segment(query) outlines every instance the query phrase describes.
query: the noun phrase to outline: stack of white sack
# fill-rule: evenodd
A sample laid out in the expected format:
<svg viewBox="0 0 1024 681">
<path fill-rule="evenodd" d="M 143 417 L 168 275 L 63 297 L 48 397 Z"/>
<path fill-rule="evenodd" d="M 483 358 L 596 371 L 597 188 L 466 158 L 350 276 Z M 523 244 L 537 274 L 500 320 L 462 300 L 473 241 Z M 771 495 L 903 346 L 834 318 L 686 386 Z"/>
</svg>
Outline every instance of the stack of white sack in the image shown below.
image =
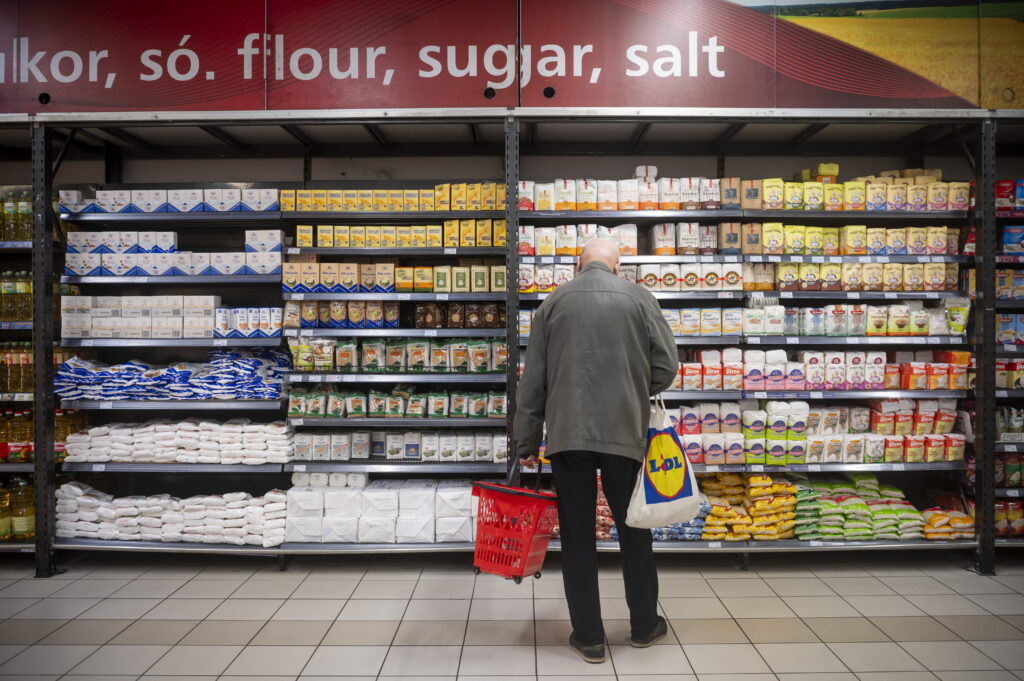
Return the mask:
<svg viewBox="0 0 1024 681">
<path fill-rule="evenodd" d="M 56 532 L 58 537 L 130 541 L 183 542 L 274 547 L 284 542 L 287 505 L 285 491 L 273 490 L 260 497 L 241 492 L 178 499 L 167 494 L 116 498 L 80 482 L 63 484 L 56 492 Z"/>
<path fill-rule="evenodd" d="M 111 423 L 83 430 L 68 436 L 66 447 L 68 462 L 102 463 L 107 462 L 249 465 L 284 463 L 291 459 L 294 449 L 294 430 L 284 422 L 255 423 L 244 417 L 222 422 L 209 419 L 189 418 L 176 422 L 160 419 L 138 424 Z"/>
</svg>

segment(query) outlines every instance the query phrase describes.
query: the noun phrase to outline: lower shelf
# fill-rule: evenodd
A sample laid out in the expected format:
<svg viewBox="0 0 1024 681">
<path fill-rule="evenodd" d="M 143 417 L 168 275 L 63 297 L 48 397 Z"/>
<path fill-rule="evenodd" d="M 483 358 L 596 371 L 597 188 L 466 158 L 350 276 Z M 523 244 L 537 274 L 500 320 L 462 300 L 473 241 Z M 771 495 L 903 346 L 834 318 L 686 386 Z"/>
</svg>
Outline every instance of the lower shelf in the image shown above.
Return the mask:
<svg viewBox="0 0 1024 681">
<path fill-rule="evenodd" d="M 997 537 L 994 541 L 996 547 L 1017 548 L 1024 548 L 1024 537 Z"/>
<path fill-rule="evenodd" d="M 949 462 L 919 463 L 832 463 L 775 465 L 753 464 L 692 464 L 695 473 L 742 472 L 770 473 L 795 472 L 909 472 L 950 470 L 948 471 L 966 470 L 967 466 L 966 461 L 953 461 Z M 537 473 L 536 468 L 523 466 L 522 473 Z M 550 464 L 544 464 L 541 473 L 551 473 Z"/>
<path fill-rule="evenodd" d="M 35 553 L 35 543 L 19 542 L 4 542 L 0 544 L 0 553 Z"/>
<path fill-rule="evenodd" d="M 4 463 L 0 464 L 0 474 L 11 473 L 33 473 L 35 469 L 35 464 L 30 462 L 28 463 Z"/>
</svg>

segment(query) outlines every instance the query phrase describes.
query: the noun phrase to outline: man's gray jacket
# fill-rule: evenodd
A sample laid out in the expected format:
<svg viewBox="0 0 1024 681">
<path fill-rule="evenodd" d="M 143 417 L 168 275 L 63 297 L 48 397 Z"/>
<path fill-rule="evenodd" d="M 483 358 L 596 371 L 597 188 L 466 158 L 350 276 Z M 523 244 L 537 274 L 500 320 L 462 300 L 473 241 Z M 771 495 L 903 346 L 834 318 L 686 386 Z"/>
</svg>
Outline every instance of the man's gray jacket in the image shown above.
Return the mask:
<svg viewBox="0 0 1024 681">
<path fill-rule="evenodd" d="M 616 276 L 604 263 L 590 262 L 574 280 L 558 288 L 538 309 L 532 322 L 524 375 L 519 382 L 514 430 L 515 455 L 522 458 L 537 454 L 546 422 L 546 455 L 575 449 L 625 456 L 642 462 L 650 416 L 650 397 L 670 387 L 678 371 L 679 361 L 674 338 L 655 298 L 641 287 Z"/>
</svg>

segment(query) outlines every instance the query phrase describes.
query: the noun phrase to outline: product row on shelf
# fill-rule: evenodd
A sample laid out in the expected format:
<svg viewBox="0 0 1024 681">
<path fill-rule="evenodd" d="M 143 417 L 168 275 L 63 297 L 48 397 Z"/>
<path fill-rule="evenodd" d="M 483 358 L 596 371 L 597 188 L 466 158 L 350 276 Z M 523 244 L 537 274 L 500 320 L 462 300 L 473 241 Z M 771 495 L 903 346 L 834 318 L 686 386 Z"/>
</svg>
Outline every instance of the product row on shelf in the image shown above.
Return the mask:
<svg viewBox="0 0 1024 681">
<path fill-rule="evenodd" d="M 507 416 L 506 395 L 502 392 L 439 391 L 418 394 L 412 386 L 398 385 L 389 392 L 372 390 L 368 393 L 343 390 L 336 386 L 323 385 L 307 390 L 293 386 L 288 395 L 288 417 L 311 419 L 319 417 L 357 419 L 384 419 L 388 418 L 411 419 L 503 419 Z"/>
<path fill-rule="evenodd" d="M 378 373 L 382 372 L 397 373 L 481 374 L 505 372 L 508 364 L 507 346 L 504 340 L 470 339 L 431 340 L 421 339 L 385 339 L 339 340 L 327 338 L 313 339 L 302 337 L 287 340 L 292 354 L 292 366 L 294 372 Z"/>
<path fill-rule="evenodd" d="M 464 219 L 460 220 L 444 220 L 441 224 L 423 225 L 296 225 L 295 247 L 301 253 L 301 249 L 362 249 L 487 248 L 504 248 L 507 242 L 507 221 L 502 219 Z"/>
<path fill-rule="evenodd" d="M 506 324 L 506 306 L 502 303 L 448 302 L 415 304 L 403 315 L 399 302 L 383 300 L 324 301 L 285 301 L 283 329 L 397 329 L 403 326 L 419 329 L 489 329 L 504 328 Z"/>
<path fill-rule="evenodd" d="M 287 293 L 437 293 L 504 292 L 506 288 L 506 269 L 504 265 L 486 264 L 402 267 L 391 263 L 346 263 L 288 262 L 283 265 L 282 290 Z"/>
</svg>

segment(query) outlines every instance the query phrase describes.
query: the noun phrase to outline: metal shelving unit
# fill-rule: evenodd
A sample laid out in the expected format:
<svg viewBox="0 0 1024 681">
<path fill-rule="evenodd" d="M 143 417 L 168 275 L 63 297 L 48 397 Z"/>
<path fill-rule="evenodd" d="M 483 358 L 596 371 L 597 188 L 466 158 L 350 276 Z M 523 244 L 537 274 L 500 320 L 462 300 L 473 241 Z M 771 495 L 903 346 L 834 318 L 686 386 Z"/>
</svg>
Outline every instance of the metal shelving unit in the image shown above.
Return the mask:
<svg viewBox="0 0 1024 681">
<path fill-rule="evenodd" d="M 469 302 L 504 301 L 506 297 L 505 293 L 482 292 L 478 293 L 321 293 L 291 293 L 287 292 L 283 294 L 284 300 L 300 300 L 316 301 L 349 300 L 414 301 L 464 301 Z"/>
<path fill-rule="evenodd" d="M 938 345 L 945 346 L 970 344 L 965 336 L 847 336 L 843 337 L 835 336 L 772 336 L 768 335 L 758 336 L 749 335 L 742 338 L 744 343 L 754 345 L 895 345 Z"/>
<path fill-rule="evenodd" d="M 276 547 L 237 546 L 228 544 L 167 543 L 139 541 L 110 541 L 75 538 L 57 538 L 54 548 L 84 551 L 129 551 L 159 553 L 180 553 L 277 556 L 344 553 L 348 554 L 417 553 L 473 552 L 474 543 L 392 544 L 349 544 L 285 543 Z"/>
<path fill-rule="evenodd" d="M 444 373 L 430 373 L 400 374 L 396 373 L 316 374 L 292 373 L 286 375 L 286 379 L 292 383 L 450 383 L 488 383 L 507 382 L 507 373 L 458 374 Z"/>
<path fill-rule="evenodd" d="M 351 337 L 382 338 L 501 338 L 506 336 L 506 329 L 405 329 L 394 328 L 376 329 L 342 329 L 320 328 L 305 328 L 301 329 L 284 329 L 282 334 L 286 337 Z"/>
<path fill-rule="evenodd" d="M 0 553 L 35 553 L 36 549 L 36 543 L 20 542 L 4 542 L 0 544 Z"/>
<path fill-rule="evenodd" d="M 167 400 L 133 401 L 61 400 L 61 407 L 66 409 L 95 410 L 155 411 L 168 410 L 197 410 L 241 411 L 256 410 L 271 411 L 280 409 L 283 404 L 281 400 Z"/>
<path fill-rule="evenodd" d="M 319 247 L 288 247 L 285 252 L 289 255 L 300 255 L 305 254 L 328 255 L 359 257 L 389 257 L 412 258 L 424 257 L 435 258 L 445 256 L 476 257 L 504 257 L 507 249 L 503 247 L 457 247 L 413 248 L 341 248 Z"/>
<path fill-rule="evenodd" d="M 60 278 L 61 283 L 74 284 L 119 285 L 140 285 L 159 284 L 182 285 L 205 284 L 216 285 L 256 284 L 263 283 L 272 284 L 281 282 L 281 274 L 268 274 L 266 275 L 193 275 L 171 276 L 77 276 L 65 275 Z"/>
<path fill-rule="evenodd" d="M 33 328 L 32 322 L 0 322 L 0 331 L 29 330 Z"/>
<path fill-rule="evenodd" d="M 394 460 L 390 461 L 374 460 L 354 460 L 342 462 L 293 462 L 284 465 L 284 472 L 324 472 L 410 474 L 453 474 L 457 475 L 476 474 L 485 474 L 504 475 L 507 470 L 507 463 L 475 462 L 448 462 L 440 463 L 434 462 Z"/>
<path fill-rule="evenodd" d="M 281 473 L 283 464 L 238 465 L 232 464 L 196 464 L 174 463 L 131 463 L 113 462 L 95 463 L 73 462 L 62 462 L 59 468 L 64 472 L 95 472 L 118 473 L 174 473 L 193 474 L 226 473 L 234 474 L 243 473 Z"/>
<path fill-rule="evenodd" d="M 959 390 L 928 390 L 924 391 L 904 390 L 851 390 L 847 391 L 744 391 L 744 397 L 756 399 L 847 399 L 851 400 L 866 399 L 897 399 L 901 398 L 918 399 L 967 398 L 967 391 Z"/>
<path fill-rule="evenodd" d="M 30 473 L 34 472 L 35 464 L 31 462 L 26 463 L 0 463 L 0 474 Z"/>
<path fill-rule="evenodd" d="M 923 263 L 933 262 L 954 263 L 965 263 L 969 261 L 968 256 L 958 255 L 847 255 L 837 256 L 815 255 L 746 255 L 742 257 L 745 262 L 760 263 L 784 263 L 788 262 L 807 263 Z"/>
<path fill-rule="evenodd" d="M 993 490 L 996 498 L 1019 498 L 1024 497 L 1024 489 L 1020 488 L 997 488 Z"/>
<path fill-rule="evenodd" d="M 294 426 L 319 427 L 350 427 L 355 428 L 378 427 L 409 427 L 450 429 L 459 428 L 506 427 L 506 419 L 500 418 L 346 418 L 324 417 L 289 417 L 288 422 Z"/>
<path fill-rule="evenodd" d="M 199 339 L 152 339 L 148 338 L 128 339 L 61 339 L 61 346 L 66 347 L 210 347 L 277 347 L 281 345 L 282 336 L 266 338 L 221 338 Z"/>
</svg>

